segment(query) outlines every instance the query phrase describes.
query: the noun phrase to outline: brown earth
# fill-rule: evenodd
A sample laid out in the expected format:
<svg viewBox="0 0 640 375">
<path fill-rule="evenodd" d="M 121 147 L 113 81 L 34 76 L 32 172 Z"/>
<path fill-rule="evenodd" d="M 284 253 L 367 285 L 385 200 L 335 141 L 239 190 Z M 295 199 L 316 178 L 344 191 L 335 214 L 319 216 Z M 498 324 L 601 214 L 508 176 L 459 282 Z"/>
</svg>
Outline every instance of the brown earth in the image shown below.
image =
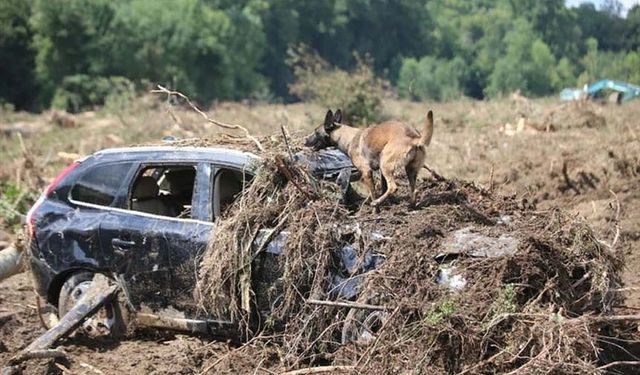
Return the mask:
<svg viewBox="0 0 640 375">
<path fill-rule="evenodd" d="M 432 104 L 388 101 L 384 107 L 390 117 L 403 119 L 418 127 L 427 108 L 434 108 L 436 120 L 434 140 L 426 164 L 446 177 L 472 180 L 484 187 L 502 194 L 513 195 L 524 205 L 542 210 L 559 207 L 584 217 L 593 227 L 597 236 L 624 255 L 625 268 L 623 279 L 626 287 L 634 288 L 640 284 L 640 147 L 640 104 L 631 102 L 621 106 L 591 104 L 559 104 L 554 100 L 503 101 L 490 102 L 461 101 L 452 103 Z M 106 147 L 153 141 L 166 133 L 182 137 L 209 136 L 216 132 L 187 110 L 177 110 L 173 119 L 156 105 L 141 101 L 116 116 L 104 111 L 80 115 L 74 128 L 61 128 L 48 123 L 45 116 L 0 113 L 0 122 L 5 128 L 17 123 L 30 130 L 19 139 L 13 131 L 0 136 L 3 163 L 0 180 L 40 189 L 68 159 L 59 153 L 85 154 Z M 233 356 L 233 347 L 223 343 L 189 336 L 142 332 L 133 338 L 119 343 L 94 341 L 78 338 L 67 339 L 63 345 L 72 362 L 55 364 L 51 361 L 30 362 L 26 374 L 61 373 L 141 373 L 198 373 L 219 358 L 229 372 L 244 373 L 261 366 Z M 35 297 L 26 273 L 3 281 L 0 290 L 0 366 L 44 331 L 37 318 Z M 279 137 L 279 123 L 285 123 L 290 131 L 307 132 L 324 117 L 324 109 L 306 105 L 278 106 L 261 105 L 248 107 L 232 103 L 214 107 L 210 114 L 221 120 L 245 124 L 255 134 Z M 635 311 L 640 308 L 640 291 L 631 289 L 617 311 Z"/>
</svg>

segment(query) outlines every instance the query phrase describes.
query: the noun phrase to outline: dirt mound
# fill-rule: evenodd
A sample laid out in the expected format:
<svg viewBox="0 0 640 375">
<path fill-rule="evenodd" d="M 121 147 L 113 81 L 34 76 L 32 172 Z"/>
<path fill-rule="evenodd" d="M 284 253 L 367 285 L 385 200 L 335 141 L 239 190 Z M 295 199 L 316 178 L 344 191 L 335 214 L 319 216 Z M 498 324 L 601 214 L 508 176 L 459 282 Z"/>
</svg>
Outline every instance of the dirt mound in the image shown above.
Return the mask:
<svg viewBox="0 0 640 375">
<path fill-rule="evenodd" d="M 207 365 L 215 371 L 229 370 L 229 365 L 252 357 L 256 366 L 282 370 L 308 366 L 329 365 L 360 372 L 398 372 L 404 369 L 433 373 L 514 371 L 580 373 L 593 373 L 602 359 L 600 333 L 609 328 L 607 316 L 617 298 L 613 290 L 619 287 L 620 261 L 607 245 L 597 239 L 589 227 L 558 210 L 534 212 L 514 199 L 494 195 L 468 182 L 442 180 L 422 182 L 417 209 L 408 208 L 406 187 L 378 213 L 357 199 L 341 205 L 339 192 L 330 183 L 314 180 L 304 169 L 281 158 L 267 161 L 251 186 L 236 203 L 225 220 L 218 221 L 215 235 L 203 259 L 199 283 L 202 308 L 232 317 L 256 337 L 232 353 Z M 267 225 L 288 233 L 282 256 L 273 266 L 282 275 L 267 290 L 256 290 L 251 283 L 252 263 L 265 246 L 254 247 L 259 229 Z M 265 299 L 273 309 L 265 322 L 257 323 L 252 309 Z M 352 287 L 359 292 L 354 296 L 334 302 L 342 290 Z M 346 249 L 355 250 L 355 256 L 345 257 Z"/>
<path fill-rule="evenodd" d="M 558 129 L 585 128 L 604 128 L 607 124 L 606 120 L 602 113 L 601 107 L 591 102 L 569 102 L 557 106 L 545 114 L 544 119 L 545 126 L 549 126 Z"/>
</svg>

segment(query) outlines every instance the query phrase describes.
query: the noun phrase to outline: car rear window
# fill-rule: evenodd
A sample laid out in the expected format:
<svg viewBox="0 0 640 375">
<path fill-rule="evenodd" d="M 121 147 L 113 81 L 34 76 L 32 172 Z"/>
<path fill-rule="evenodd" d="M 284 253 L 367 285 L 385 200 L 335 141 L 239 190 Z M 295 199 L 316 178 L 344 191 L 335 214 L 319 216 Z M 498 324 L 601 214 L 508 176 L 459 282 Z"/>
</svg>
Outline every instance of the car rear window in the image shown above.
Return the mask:
<svg viewBox="0 0 640 375">
<path fill-rule="evenodd" d="M 73 187 L 71 193 L 71 198 L 76 201 L 106 206 L 108 206 L 112 204 L 117 194 L 131 167 L 132 163 L 115 163 L 117 164 L 98 165 L 91 168 L 82 175 Z"/>
</svg>

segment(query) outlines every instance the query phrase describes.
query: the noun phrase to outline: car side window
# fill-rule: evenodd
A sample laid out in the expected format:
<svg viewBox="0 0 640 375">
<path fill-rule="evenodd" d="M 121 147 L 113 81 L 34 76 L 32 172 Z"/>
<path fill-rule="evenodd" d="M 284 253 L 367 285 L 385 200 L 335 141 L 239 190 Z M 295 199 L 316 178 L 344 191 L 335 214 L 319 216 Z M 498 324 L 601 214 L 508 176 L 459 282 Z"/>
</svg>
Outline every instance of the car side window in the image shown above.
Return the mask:
<svg viewBox="0 0 640 375">
<path fill-rule="evenodd" d="M 241 194 L 243 190 L 249 186 L 253 176 L 241 170 L 230 168 L 218 168 L 213 180 L 213 197 L 212 201 L 213 207 L 213 218 L 224 216 L 226 211 Z"/>
<path fill-rule="evenodd" d="M 147 166 L 140 171 L 133 184 L 129 193 L 129 203 L 128 207 L 132 210 L 156 215 L 180 218 L 192 218 L 192 202 L 196 178 L 196 168 L 192 165 L 158 165 L 156 166 Z"/>
<path fill-rule="evenodd" d="M 98 165 L 89 169 L 80 177 L 71 190 L 71 199 L 76 201 L 104 206 L 110 206 L 113 202 L 132 165 L 131 163 L 116 163 L 112 164 Z"/>
</svg>

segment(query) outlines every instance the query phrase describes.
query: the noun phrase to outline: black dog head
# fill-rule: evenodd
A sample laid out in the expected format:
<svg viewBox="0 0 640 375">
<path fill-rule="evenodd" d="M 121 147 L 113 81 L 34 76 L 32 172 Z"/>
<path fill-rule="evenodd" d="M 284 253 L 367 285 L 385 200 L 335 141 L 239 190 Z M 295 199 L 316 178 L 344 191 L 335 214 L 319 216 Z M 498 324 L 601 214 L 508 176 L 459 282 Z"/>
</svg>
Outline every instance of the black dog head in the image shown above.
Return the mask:
<svg viewBox="0 0 640 375">
<path fill-rule="evenodd" d="M 342 114 L 339 108 L 334 115 L 330 109 L 326 114 L 323 124 L 317 127 L 312 134 L 307 137 L 305 141 L 305 146 L 311 148 L 316 151 L 332 146 L 331 133 L 340 127 L 340 124 L 342 120 Z"/>
</svg>

